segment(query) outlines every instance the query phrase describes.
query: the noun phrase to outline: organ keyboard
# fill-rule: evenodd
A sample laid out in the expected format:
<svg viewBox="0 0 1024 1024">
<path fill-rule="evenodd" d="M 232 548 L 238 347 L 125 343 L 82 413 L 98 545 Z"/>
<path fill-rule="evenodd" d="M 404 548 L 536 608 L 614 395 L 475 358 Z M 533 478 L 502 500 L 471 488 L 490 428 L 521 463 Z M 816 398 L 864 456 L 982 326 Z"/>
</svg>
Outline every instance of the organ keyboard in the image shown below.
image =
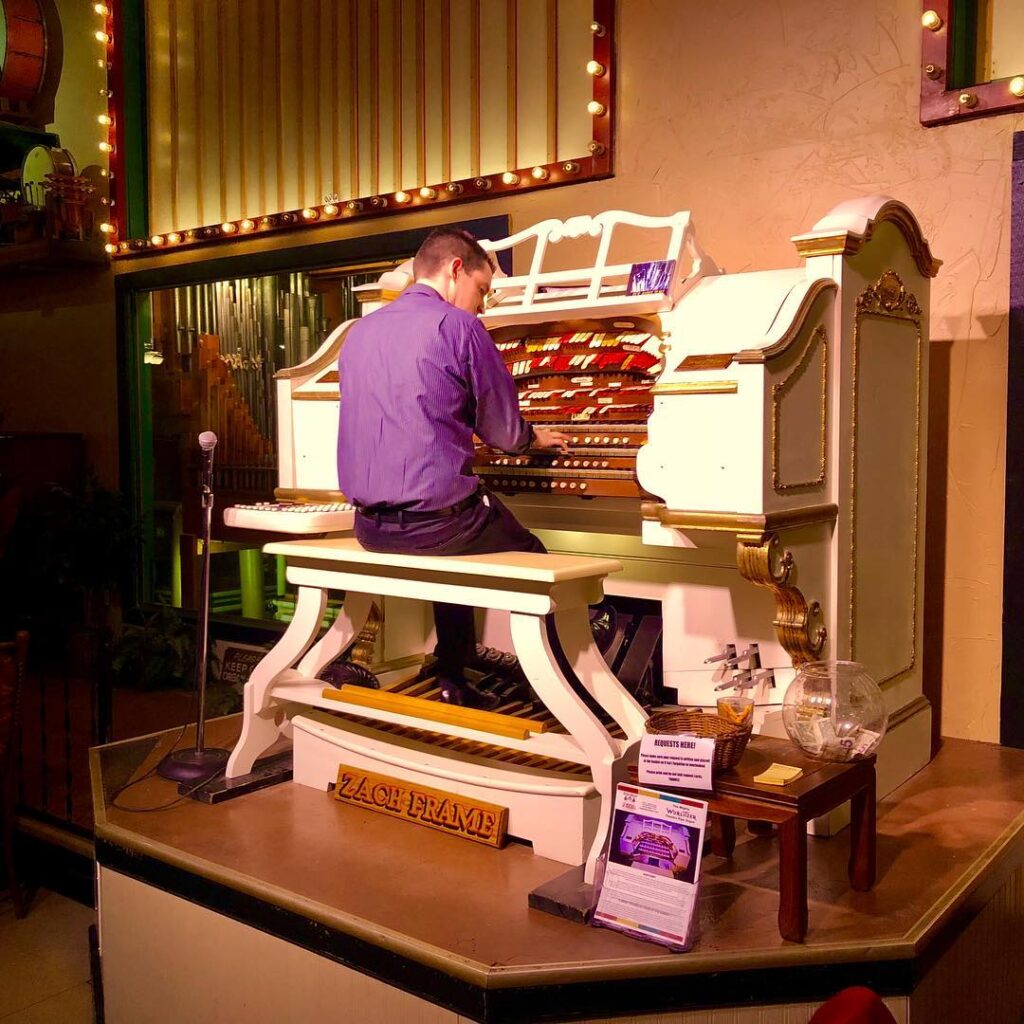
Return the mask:
<svg viewBox="0 0 1024 1024">
<path fill-rule="evenodd" d="M 225 509 L 223 518 L 225 525 L 236 528 L 292 534 L 314 534 L 344 532 L 353 529 L 354 507 L 346 502 L 305 503 L 295 502 L 259 502 L 251 504 L 240 504 Z"/>
<path fill-rule="evenodd" d="M 541 492 L 599 496 L 639 497 L 643 493 L 636 479 L 636 454 L 647 438 L 646 424 L 654 402 L 650 391 L 662 366 L 656 323 L 649 320 L 619 318 L 586 326 L 552 323 L 541 332 L 535 328 L 505 329 L 495 332 L 495 342 L 519 388 L 520 412 L 530 424 L 562 430 L 569 438 L 568 453 L 538 453 L 510 456 L 480 444 L 474 470 L 492 489 L 506 493 Z"/>
</svg>

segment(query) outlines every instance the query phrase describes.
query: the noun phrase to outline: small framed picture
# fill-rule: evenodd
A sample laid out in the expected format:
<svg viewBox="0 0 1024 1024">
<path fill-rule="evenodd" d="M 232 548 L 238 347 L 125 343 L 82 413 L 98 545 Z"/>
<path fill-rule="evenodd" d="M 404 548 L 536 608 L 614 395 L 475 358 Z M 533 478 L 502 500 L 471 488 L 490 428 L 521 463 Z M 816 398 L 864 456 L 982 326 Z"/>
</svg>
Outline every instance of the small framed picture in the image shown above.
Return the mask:
<svg viewBox="0 0 1024 1024">
<path fill-rule="evenodd" d="M 627 288 L 627 294 L 633 295 L 665 292 L 669 291 L 676 265 L 676 260 L 661 260 L 634 264 L 631 268 Z"/>
</svg>

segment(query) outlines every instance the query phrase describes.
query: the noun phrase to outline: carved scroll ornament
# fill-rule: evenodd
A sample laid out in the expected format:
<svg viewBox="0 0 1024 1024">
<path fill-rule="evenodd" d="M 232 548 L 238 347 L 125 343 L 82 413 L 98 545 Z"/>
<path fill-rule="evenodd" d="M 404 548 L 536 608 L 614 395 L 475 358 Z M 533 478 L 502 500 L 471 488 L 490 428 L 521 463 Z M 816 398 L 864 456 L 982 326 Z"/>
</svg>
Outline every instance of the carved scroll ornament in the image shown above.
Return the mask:
<svg viewBox="0 0 1024 1024">
<path fill-rule="evenodd" d="M 764 587 L 771 591 L 775 598 L 776 614 L 773 621 L 779 641 L 796 665 L 819 658 L 827 639 L 827 630 L 822 622 L 821 609 L 818 602 L 808 603 L 801 591 L 789 582 L 795 566 L 792 552 L 783 548 L 778 534 L 770 534 L 757 538 L 739 538 L 737 545 L 737 564 L 741 575 L 755 585 Z"/>
</svg>

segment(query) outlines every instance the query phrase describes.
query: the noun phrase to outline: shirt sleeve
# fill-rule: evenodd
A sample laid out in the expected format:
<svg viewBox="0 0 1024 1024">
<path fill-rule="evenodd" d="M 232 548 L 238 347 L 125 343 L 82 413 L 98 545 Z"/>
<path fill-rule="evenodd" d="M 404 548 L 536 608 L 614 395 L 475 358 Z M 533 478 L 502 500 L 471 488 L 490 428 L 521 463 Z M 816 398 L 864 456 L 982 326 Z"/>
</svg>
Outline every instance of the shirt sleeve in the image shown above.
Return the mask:
<svg viewBox="0 0 1024 1024">
<path fill-rule="evenodd" d="M 492 339 L 477 320 L 469 326 L 467 343 L 469 380 L 475 404 L 474 432 L 489 446 L 508 452 L 521 452 L 526 450 L 534 440 L 534 431 L 519 413 L 517 388 Z"/>
</svg>

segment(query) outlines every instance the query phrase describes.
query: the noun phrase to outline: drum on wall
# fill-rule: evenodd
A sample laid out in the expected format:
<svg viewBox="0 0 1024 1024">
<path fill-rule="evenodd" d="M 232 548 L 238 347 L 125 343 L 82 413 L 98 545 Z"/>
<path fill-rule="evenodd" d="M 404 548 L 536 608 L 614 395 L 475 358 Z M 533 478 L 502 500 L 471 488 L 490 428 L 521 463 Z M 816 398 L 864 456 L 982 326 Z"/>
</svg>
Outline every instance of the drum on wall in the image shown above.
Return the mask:
<svg viewBox="0 0 1024 1024">
<path fill-rule="evenodd" d="M 45 206 L 46 188 L 46 177 L 51 174 L 74 175 L 78 172 L 73 156 L 68 150 L 38 144 L 28 151 L 22 164 L 22 194 L 25 205 L 41 208 Z"/>
<path fill-rule="evenodd" d="M 53 0 L 0 0 L 0 117 L 41 128 L 52 121 L 54 100 L 62 66 L 62 36 L 59 17 Z"/>
</svg>

